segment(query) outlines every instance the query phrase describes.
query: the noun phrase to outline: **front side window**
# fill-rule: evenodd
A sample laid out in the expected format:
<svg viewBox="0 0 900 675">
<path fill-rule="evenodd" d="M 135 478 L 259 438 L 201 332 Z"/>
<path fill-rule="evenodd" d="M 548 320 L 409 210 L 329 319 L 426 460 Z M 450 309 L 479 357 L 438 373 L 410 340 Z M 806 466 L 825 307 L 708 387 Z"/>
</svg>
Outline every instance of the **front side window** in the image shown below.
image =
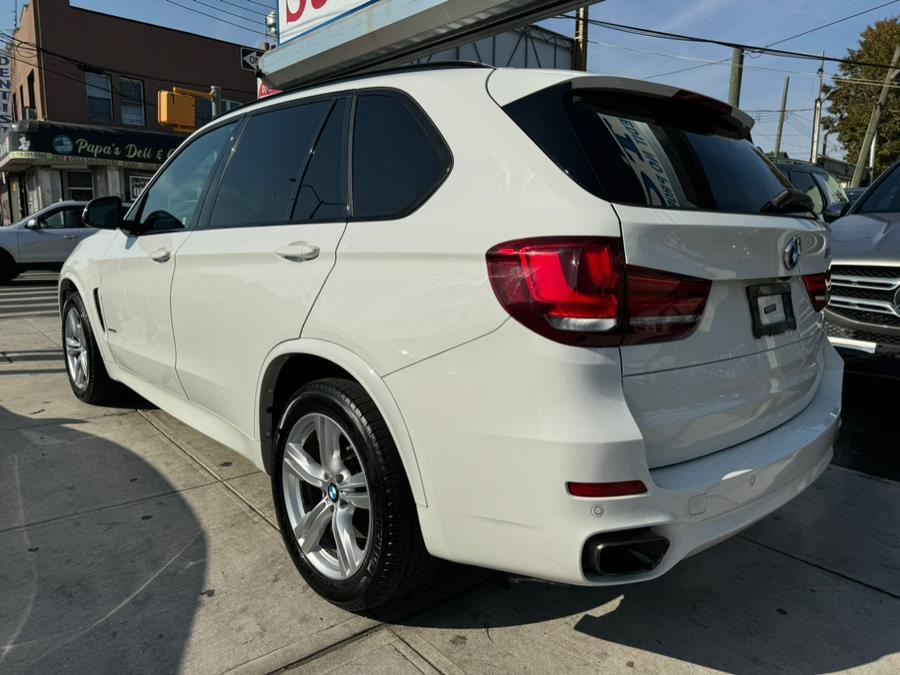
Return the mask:
<svg viewBox="0 0 900 675">
<path fill-rule="evenodd" d="M 799 190 L 807 194 L 813 202 L 815 214 L 821 214 L 824 207 L 824 200 L 818 186 L 810 172 L 797 170 L 791 170 L 788 172 L 791 183 Z"/>
<path fill-rule="evenodd" d="M 60 209 L 45 215 L 39 218 L 38 222 L 41 228 L 46 229 L 60 229 L 66 227 L 65 216 L 64 211 Z"/>
<path fill-rule="evenodd" d="M 896 212 L 900 211 L 900 170 L 894 168 L 885 178 L 866 190 L 859 205 L 853 213 L 873 213 Z"/>
<path fill-rule="evenodd" d="M 326 100 L 265 112 L 252 116 L 243 131 L 223 175 L 210 221 L 212 227 L 255 226 L 287 223 L 298 188 L 301 175 L 310 155 L 310 151 L 332 105 L 332 101 Z"/>
<path fill-rule="evenodd" d="M 448 174 L 452 163 L 449 152 L 420 112 L 414 109 L 408 101 L 391 94 L 372 93 L 360 95 L 357 100 L 354 128 L 352 161 L 353 173 L 353 217 L 357 219 L 379 219 L 399 217 L 415 209 L 429 197 Z"/>
<path fill-rule="evenodd" d="M 844 189 L 833 175 L 829 173 L 819 173 L 814 176 L 828 198 L 829 203 L 842 202 L 847 202 L 849 199 Z"/>
<path fill-rule="evenodd" d="M 191 225 L 210 178 L 224 149 L 226 149 L 238 124 L 231 123 L 212 130 L 197 138 L 177 154 L 146 192 L 138 219 L 144 230 L 150 232 L 183 229 Z"/>
<path fill-rule="evenodd" d="M 109 76 L 105 74 L 87 72 L 86 79 L 89 119 L 93 121 L 104 122 L 112 122 L 112 101 L 110 81 Z"/>
<path fill-rule="evenodd" d="M 121 78 L 119 84 L 121 100 L 121 120 L 123 124 L 138 126 L 145 126 L 144 100 L 143 82 L 139 80 L 126 78 Z"/>
</svg>

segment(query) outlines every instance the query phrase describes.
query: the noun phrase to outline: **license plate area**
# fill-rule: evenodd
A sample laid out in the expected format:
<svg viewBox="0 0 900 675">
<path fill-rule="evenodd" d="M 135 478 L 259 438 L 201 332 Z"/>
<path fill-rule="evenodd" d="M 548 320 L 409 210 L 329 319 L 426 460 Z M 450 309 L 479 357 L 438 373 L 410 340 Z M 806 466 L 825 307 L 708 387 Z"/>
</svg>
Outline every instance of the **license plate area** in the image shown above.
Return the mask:
<svg viewBox="0 0 900 675">
<path fill-rule="evenodd" d="M 769 335 L 777 335 L 796 328 L 796 322 L 791 299 L 791 287 L 789 283 L 778 282 L 747 287 L 747 291 L 750 307 L 754 337 L 758 338 Z"/>
</svg>

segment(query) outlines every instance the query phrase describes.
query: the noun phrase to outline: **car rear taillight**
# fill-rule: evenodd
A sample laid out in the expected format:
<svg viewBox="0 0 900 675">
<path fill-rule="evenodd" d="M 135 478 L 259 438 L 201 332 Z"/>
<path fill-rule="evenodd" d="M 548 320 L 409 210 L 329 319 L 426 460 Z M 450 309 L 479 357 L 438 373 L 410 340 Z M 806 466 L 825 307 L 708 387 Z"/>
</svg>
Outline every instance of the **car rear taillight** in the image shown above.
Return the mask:
<svg viewBox="0 0 900 675">
<path fill-rule="evenodd" d="M 830 271 L 823 273 L 804 275 L 803 281 L 809 296 L 812 306 L 816 312 L 822 311 L 828 303 L 830 296 Z"/>
<path fill-rule="evenodd" d="M 629 318 L 629 331 L 624 340 L 625 345 L 683 337 L 694 329 L 702 315 L 711 285 L 711 281 L 640 268 L 628 267 L 627 272 L 627 299 Z"/>
<path fill-rule="evenodd" d="M 486 255 L 491 284 L 499 301 L 512 317 L 539 334 L 562 343 L 585 346 L 607 346 L 674 339 L 686 336 L 697 324 L 703 312 L 711 281 L 625 266 L 621 240 L 616 238 L 590 238 L 560 237 L 519 240 L 494 246 Z"/>
</svg>

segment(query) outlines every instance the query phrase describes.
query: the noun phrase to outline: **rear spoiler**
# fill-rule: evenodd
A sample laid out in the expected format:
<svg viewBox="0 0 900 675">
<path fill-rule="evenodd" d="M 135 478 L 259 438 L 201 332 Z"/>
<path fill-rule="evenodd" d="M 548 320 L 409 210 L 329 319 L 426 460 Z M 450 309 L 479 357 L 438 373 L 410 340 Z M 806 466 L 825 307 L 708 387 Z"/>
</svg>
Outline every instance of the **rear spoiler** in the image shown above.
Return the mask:
<svg viewBox="0 0 900 675">
<path fill-rule="evenodd" d="M 673 105 L 670 109 L 673 114 L 681 114 L 694 111 L 702 114 L 706 121 L 714 121 L 718 131 L 742 138 L 749 138 L 754 121 L 747 113 L 724 102 L 695 92 L 663 84 L 627 78 L 606 76 L 585 76 L 572 79 L 568 83 L 572 92 L 599 92 L 617 94 L 624 98 L 660 103 L 668 100 Z"/>
</svg>

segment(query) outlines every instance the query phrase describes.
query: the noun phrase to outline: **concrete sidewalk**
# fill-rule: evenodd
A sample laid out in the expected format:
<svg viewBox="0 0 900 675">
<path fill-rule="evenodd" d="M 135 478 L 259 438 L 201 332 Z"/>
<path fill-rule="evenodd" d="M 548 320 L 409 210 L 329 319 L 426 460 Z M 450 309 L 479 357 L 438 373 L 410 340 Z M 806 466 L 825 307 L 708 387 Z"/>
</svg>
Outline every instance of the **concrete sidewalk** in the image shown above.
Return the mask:
<svg viewBox="0 0 900 675">
<path fill-rule="evenodd" d="M 834 466 L 799 499 L 736 538 L 691 559 L 655 582 L 609 589 L 583 589 L 557 586 L 450 567 L 391 619 L 359 617 L 334 608 L 309 590 L 296 572 L 275 529 L 268 478 L 243 459 L 134 396 L 123 397 L 118 407 L 85 407 L 71 393 L 64 373 L 52 276 L 30 275 L 0 290 L 0 672 L 51 672 L 66 668 L 79 672 L 241 671 L 259 673 L 285 669 L 306 672 L 643 672 L 711 669 L 738 672 L 820 672 L 852 669 L 900 673 L 900 484 Z"/>
</svg>

